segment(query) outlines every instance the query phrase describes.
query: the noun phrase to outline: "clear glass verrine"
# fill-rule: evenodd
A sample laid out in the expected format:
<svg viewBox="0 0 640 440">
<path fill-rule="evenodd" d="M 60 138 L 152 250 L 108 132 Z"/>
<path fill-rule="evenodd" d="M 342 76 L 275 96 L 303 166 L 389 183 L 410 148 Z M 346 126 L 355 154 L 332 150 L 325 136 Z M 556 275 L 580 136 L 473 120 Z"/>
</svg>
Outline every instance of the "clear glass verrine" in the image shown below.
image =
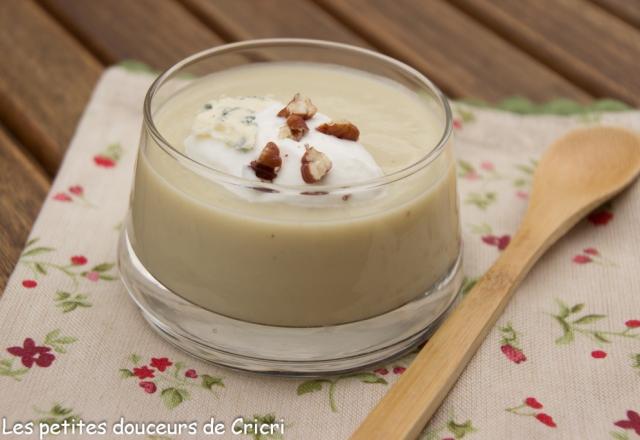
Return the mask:
<svg viewBox="0 0 640 440">
<path fill-rule="evenodd" d="M 393 59 L 366 50 L 340 44 L 309 40 L 276 39 L 245 42 L 211 49 L 184 60 L 161 75 L 150 88 L 145 102 L 144 122 L 129 215 L 121 241 L 119 256 L 122 278 L 147 319 L 173 343 L 197 356 L 235 368 L 291 374 L 320 374 L 354 369 L 406 351 L 424 338 L 451 305 L 459 289 L 461 248 L 454 160 L 451 144 L 451 114 L 446 98 L 422 74 Z M 222 95 L 270 95 L 283 102 L 299 90 L 310 96 L 319 109 L 334 117 L 358 121 L 362 143 L 385 171 L 382 176 L 351 182 L 287 185 L 240 177 L 189 157 L 182 144 L 199 109 L 207 101 Z"/>
</svg>

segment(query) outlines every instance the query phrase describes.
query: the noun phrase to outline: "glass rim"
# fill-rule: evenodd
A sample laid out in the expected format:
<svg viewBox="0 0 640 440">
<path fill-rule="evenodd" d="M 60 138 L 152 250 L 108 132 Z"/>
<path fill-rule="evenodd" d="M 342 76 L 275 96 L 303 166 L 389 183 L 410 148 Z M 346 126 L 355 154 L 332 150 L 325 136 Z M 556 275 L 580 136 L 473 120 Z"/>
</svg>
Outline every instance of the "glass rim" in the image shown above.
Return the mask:
<svg viewBox="0 0 640 440">
<path fill-rule="evenodd" d="M 153 82 L 146 93 L 143 106 L 143 115 L 144 129 L 164 151 L 180 162 L 212 176 L 213 180 L 240 186 L 266 190 L 272 192 L 289 192 L 304 193 L 313 188 L 314 193 L 330 193 L 377 188 L 410 176 L 426 167 L 438 157 L 451 137 L 452 129 L 452 111 L 447 97 L 431 80 L 414 68 L 392 57 L 367 49 L 347 44 L 324 40 L 296 38 L 266 38 L 248 40 L 226 44 L 203 50 L 183 59 L 162 72 Z M 444 111 L 445 122 L 442 134 L 435 146 L 417 160 L 400 169 L 378 177 L 346 184 L 328 185 L 287 185 L 261 181 L 257 181 L 234 175 L 199 162 L 180 151 L 162 135 L 155 124 L 151 108 L 152 102 L 156 94 L 165 82 L 177 75 L 180 71 L 189 66 L 211 56 L 231 53 L 243 49 L 256 49 L 287 46 L 312 46 L 316 48 L 333 49 L 365 56 L 397 68 L 409 74 L 420 82 L 435 96 L 437 103 Z"/>
</svg>

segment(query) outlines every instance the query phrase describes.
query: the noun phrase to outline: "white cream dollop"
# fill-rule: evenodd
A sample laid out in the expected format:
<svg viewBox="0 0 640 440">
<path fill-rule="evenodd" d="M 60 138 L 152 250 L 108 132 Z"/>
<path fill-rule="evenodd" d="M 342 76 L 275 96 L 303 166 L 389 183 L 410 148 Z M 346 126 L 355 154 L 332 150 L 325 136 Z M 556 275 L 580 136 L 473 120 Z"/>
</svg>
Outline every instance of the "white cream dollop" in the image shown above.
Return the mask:
<svg viewBox="0 0 640 440">
<path fill-rule="evenodd" d="M 285 118 L 276 115 L 285 105 L 277 100 L 259 97 L 224 97 L 205 104 L 205 110 L 197 115 L 191 133 L 185 140 L 186 154 L 196 161 L 235 176 L 251 180 L 259 181 L 249 164 L 258 157 L 263 147 L 271 141 L 279 147 L 282 165 L 277 177 L 272 182 L 276 184 L 306 186 L 309 192 L 314 192 L 314 185 L 305 183 L 300 170 L 301 160 L 307 144 L 327 155 L 332 162 L 332 169 L 319 184 L 326 185 L 348 185 L 381 176 L 383 172 L 366 148 L 360 143 L 326 135 L 315 130 L 317 126 L 330 121 L 329 117 L 319 112 L 312 118 L 306 121 L 310 131 L 299 141 L 279 137 L 281 128 L 285 125 Z M 335 197 L 326 196 L 320 197 L 263 192 L 234 187 L 230 189 L 242 197 L 254 201 L 281 201 L 297 203 L 323 204 L 335 202 Z"/>
</svg>

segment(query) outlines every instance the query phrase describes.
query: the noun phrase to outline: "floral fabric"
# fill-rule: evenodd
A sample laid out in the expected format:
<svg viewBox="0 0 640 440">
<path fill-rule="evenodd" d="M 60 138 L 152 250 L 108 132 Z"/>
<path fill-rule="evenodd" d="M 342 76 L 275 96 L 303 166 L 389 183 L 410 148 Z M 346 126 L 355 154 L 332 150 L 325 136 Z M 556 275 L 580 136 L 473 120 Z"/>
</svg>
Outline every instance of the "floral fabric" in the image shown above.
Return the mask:
<svg viewBox="0 0 640 440">
<path fill-rule="evenodd" d="M 200 362 L 169 346 L 148 327 L 118 279 L 115 264 L 117 238 L 127 206 L 141 124 L 141 103 L 152 78 L 148 73 L 116 67 L 105 72 L 82 119 L 60 171 L 0 303 L 0 413 L 8 424 L 33 420 L 50 425 L 78 420 L 114 423 L 122 417 L 131 422 L 220 420 L 230 424 L 237 416 L 261 424 L 283 420 L 285 434 L 261 434 L 255 428 L 238 437 L 227 433 L 216 438 L 345 439 L 411 363 L 411 356 L 371 370 L 333 378 L 294 380 L 241 374 Z M 426 439 L 640 439 L 640 269 L 639 248 L 640 184 L 636 184 L 610 203 L 596 210 L 548 252 L 523 283 L 510 304 L 422 436 Z M 574 128 L 597 124 L 615 124 L 640 131 L 640 112 L 593 106 L 592 111 L 562 111 L 563 115 L 524 115 L 455 102 L 455 135 L 465 252 L 466 291 L 508 244 L 526 207 L 533 170 L 542 151 L 553 139 Z M 125 436 L 119 438 L 206 438 L 205 435 Z M 87 434 L 58 438 L 95 438 Z"/>
</svg>

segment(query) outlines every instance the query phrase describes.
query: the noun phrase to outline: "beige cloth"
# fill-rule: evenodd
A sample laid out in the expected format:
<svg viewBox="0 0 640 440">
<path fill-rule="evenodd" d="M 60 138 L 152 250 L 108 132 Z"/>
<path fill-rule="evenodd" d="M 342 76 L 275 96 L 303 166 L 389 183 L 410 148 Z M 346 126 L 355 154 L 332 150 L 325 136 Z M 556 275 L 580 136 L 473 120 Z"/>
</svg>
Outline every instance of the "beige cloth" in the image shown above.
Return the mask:
<svg viewBox="0 0 640 440">
<path fill-rule="evenodd" d="M 0 415 L 10 424 L 32 420 L 58 421 L 71 417 L 94 422 L 107 421 L 109 434 L 101 438 L 118 438 L 110 430 L 122 415 L 128 422 L 208 421 L 212 416 L 230 426 L 235 417 L 273 416 L 286 422 L 284 439 L 346 439 L 408 364 L 410 357 L 358 377 L 341 379 L 334 384 L 244 375 L 203 363 L 169 346 L 148 327 L 117 277 L 114 263 L 120 223 L 126 212 L 141 123 L 142 100 L 152 76 L 113 67 L 104 74 L 81 121 L 52 190 L 36 222 L 27 247 L 0 300 Z M 640 271 L 639 248 L 640 185 L 636 184 L 602 210 L 581 223 L 550 251 L 529 275 L 424 434 L 426 439 L 574 439 L 637 438 L 632 411 L 640 411 L 640 327 Z M 456 149 L 460 164 L 460 193 L 465 249 L 465 273 L 472 279 L 486 270 L 514 231 L 524 211 L 532 163 L 553 139 L 573 128 L 602 123 L 640 129 L 640 112 L 632 111 L 561 116 L 522 116 L 506 112 L 456 104 Z M 171 435 L 167 438 L 206 438 L 200 435 Z M 251 438 L 228 434 L 212 438 Z M 9 433 L 6 438 L 37 438 Z M 87 435 L 56 438 L 95 438 Z M 166 438 L 160 437 L 126 436 L 130 438 Z"/>
</svg>

